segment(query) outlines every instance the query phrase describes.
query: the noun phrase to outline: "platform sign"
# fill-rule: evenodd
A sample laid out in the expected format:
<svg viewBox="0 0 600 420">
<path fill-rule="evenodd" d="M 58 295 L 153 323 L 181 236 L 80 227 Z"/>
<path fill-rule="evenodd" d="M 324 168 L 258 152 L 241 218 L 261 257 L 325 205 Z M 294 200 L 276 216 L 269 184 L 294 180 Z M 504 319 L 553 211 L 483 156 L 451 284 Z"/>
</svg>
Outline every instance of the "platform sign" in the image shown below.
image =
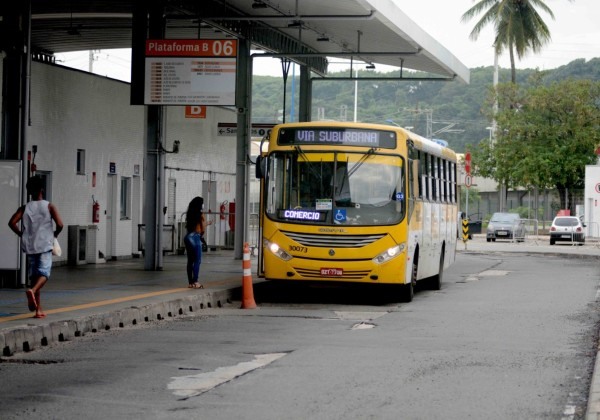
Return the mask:
<svg viewBox="0 0 600 420">
<path fill-rule="evenodd" d="M 185 118 L 202 119 L 206 119 L 206 112 L 207 110 L 206 106 L 188 105 L 185 108 L 185 112 L 184 114 Z"/>
<path fill-rule="evenodd" d="M 144 101 L 144 105 L 200 105 L 231 106 L 235 105 L 237 39 L 207 39 L 193 40 L 189 39 L 179 40 L 146 40 L 146 51 Z"/>
<path fill-rule="evenodd" d="M 217 136 L 237 136 L 237 123 L 231 123 L 219 122 L 217 125 Z M 252 124 L 250 136 L 253 137 L 263 137 L 268 134 L 274 126 L 274 124 Z"/>
</svg>

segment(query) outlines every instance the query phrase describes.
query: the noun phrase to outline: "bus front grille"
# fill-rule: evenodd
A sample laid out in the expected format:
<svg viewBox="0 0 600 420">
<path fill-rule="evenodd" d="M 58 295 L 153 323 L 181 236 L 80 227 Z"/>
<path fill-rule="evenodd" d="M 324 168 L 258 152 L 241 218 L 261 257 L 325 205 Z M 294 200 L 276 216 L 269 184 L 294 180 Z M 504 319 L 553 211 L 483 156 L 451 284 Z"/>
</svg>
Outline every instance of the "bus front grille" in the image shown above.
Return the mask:
<svg viewBox="0 0 600 420">
<path fill-rule="evenodd" d="M 337 248 L 358 248 L 366 246 L 384 237 L 386 234 L 358 235 L 336 235 L 312 234 L 283 231 L 281 232 L 303 246 Z"/>
</svg>

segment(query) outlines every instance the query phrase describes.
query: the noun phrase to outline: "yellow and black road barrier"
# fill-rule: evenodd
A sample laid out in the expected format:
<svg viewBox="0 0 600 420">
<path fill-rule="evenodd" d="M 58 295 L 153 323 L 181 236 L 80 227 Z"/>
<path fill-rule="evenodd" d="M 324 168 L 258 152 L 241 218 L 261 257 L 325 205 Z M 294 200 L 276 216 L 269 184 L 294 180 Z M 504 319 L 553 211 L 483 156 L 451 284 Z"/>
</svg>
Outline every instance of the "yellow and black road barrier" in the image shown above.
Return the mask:
<svg viewBox="0 0 600 420">
<path fill-rule="evenodd" d="M 467 243 L 466 242 L 468 241 L 469 237 L 469 232 L 468 219 L 463 219 L 462 222 L 462 230 L 463 236 L 462 234 L 463 242 Z"/>
</svg>

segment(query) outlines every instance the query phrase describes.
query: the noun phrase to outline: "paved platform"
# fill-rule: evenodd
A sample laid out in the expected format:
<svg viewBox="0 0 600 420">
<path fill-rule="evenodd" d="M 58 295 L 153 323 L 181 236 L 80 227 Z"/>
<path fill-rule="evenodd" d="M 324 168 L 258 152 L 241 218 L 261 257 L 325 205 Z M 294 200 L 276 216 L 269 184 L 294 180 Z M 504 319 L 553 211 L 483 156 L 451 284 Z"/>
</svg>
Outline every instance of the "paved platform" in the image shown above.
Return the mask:
<svg viewBox="0 0 600 420">
<path fill-rule="evenodd" d="M 0 347 L 3 357 L 10 357 L 18 353 L 27 352 L 54 342 L 71 340 L 82 335 L 200 312 L 204 309 L 218 307 L 240 300 L 243 274 L 241 260 L 235 260 L 233 250 L 208 251 L 203 256 L 200 277 L 205 289 L 188 289 L 185 271 L 186 256 L 165 256 L 162 271 L 147 271 L 143 269 L 144 262 L 140 259 L 121 260 L 98 264 L 54 267 L 51 279 L 42 290 L 42 306 L 48 317 L 42 319 L 32 319 L 33 313 L 28 311 L 24 288 L 0 288 Z M 600 260 L 600 243 L 589 241 L 583 246 L 562 243 L 551 246 L 547 237 L 529 237 L 522 243 L 506 241 L 486 242 L 485 235 L 475 235 L 468 243 L 458 242 L 458 252 L 490 254 L 497 253 L 539 254 L 572 258 L 587 258 Z M 587 419 L 600 419 L 600 357 L 597 356 L 588 404 Z M 252 256 L 252 273 L 256 272 L 256 257 Z M 253 283 L 262 281 L 253 276 Z"/>
<path fill-rule="evenodd" d="M 133 259 L 113 261 L 102 264 L 93 264 L 53 267 L 51 279 L 42 290 L 42 307 L 47 316 L 42 319 L 35 319 L 27 307 L 24 288 L 0 288 L 0 348 L 4 357 L 9 356 L 57 341 L 65 341 L 86 333 L 134 325 L 200 311 L 205 308 L 221 306 L 235 298 L 239 300 L 240 289 L 242 284 L 242 260 L 235 260 L 233 251 L 220 250 L 204 253 L 200 273 L 203 289 L 188 289 L 185 267 L 186 256 L 165 256 L 162 271 L 145 271 L 143 259 Z M 254 264 L 257 257 L 252 257 Z"/>
</svg>

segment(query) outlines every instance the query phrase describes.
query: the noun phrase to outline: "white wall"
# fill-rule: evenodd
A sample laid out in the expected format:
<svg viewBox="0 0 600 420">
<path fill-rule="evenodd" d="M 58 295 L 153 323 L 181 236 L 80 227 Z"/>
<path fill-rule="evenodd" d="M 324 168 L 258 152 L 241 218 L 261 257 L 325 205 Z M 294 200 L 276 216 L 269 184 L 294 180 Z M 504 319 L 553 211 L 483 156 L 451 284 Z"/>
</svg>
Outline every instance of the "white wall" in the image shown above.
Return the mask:
<svg viewBox="0 0 600 420">
<path fill-rule="evenodd" d="M 585 200 L 584 198 L 585 207 L 584 220 L 587 225 L 587 236 L 598 238 L 600 237 L 600 165 L 587 165 L 585 172 Z"/>
<path fill-rule="evenodd" d="M 137 171 L 142 180 L 139 199 L 143 205 L 145 145 L 145 106 L 129 106 L 130 84 L 66 68 L 34 62 L 32 66 L 31 91 L 31 123 L 27 134 L 29 151 L 34 143 L 38 148 L 35 162 L 39 171 L 49 171 L 52 177 L 52 201 L 57 205 L 65 225 L 65 232 L 60 238 L 63 254 L 56 262 L 66 262 L 68 255 L 68 225 L 92 225 L 92 197 L 99 202 L 101 210 L 96 243 L 97 251 L 115 258 L 130 258 L 137 250 L 136 220 L 141 220 L 141 205 L 135 217 L 122 221 L 119 214 L 120 177 L 134 177 Z M 235 195 L 235 163 L 236 137 L 217 137 L 217 122 L 236 122 L 236 114 L 227 109 L 208 107 L 205 120 L 184 118 L 184 107 L 167 107 L 165 147 L 171 150 L 174 139 L 181 142 L 179 154 L 167 154 L 166 165 L 175 168 L 166 171 L 165 189 L 168 178 L 176 179 L 176 214 L 179 219 L 192 197 L 201 194 L 202 181 L 210 178 L 217 183 L 217 201 L 233 200 Z M 117 189 L 115 193 L 113 240 L 114 247 L 107 249 L 107 228 L 108 180 L 111 163 L 114 163 Z M 86 150 L 85 175 L 77 175 L 76 170 L 77 148 Z M 88 262 L 101 262 L 96 256 L 88 257 Z M 97 184 L 92 185 L 95 171 Z"/>
</svg>

